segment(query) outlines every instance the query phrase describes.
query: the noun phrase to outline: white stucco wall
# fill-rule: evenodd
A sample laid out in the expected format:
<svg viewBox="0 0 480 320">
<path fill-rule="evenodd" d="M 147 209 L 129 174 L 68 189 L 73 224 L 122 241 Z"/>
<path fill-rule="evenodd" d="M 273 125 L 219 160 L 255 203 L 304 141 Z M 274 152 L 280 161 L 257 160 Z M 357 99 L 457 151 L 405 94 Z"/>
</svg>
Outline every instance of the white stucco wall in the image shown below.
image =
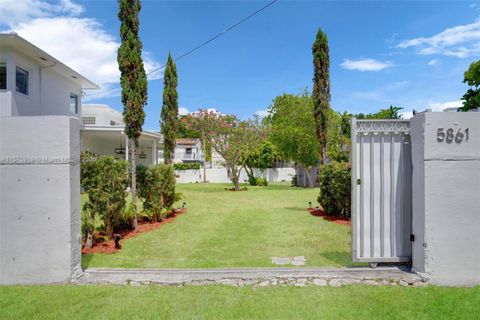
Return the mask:
<svg viewBox="0 0 480 320">
<path fill-rule="evenodd" d="M 413 269 L 428 276 L 431 283 L 447 285 L 469 285 L 480 284 L 480 168 L 480 113 L 436 113 L 428 112 L 416 115 L 411 121 L 413 176 L 413 231 L 415 238 L 413 245 Z M 460 129 L 464 134 L 463 140 L 437 141 L 438 129 L 448 130 L 451 127 L 455 135 Z M 465 131 L 468 127 L 469 133 L 468 141 L 466 141 Z"/>
<path fill-rule="evenodd" d="M 79 151 L 80 145 L 78 119 L 62 116 L 44 116 L 40 117 L 0 117 L 0 273 L 0 284 L 56 283 L 69 281 L 72 276 L 81 273 L 80 264 L 80 182 Z"/>
<path fill-rule="evenodd" d="M 263 177 L 269 182 L 273 182 L 290 181 L 295 173 L 295 168 L 270 168 L 263 171 L 254 168 L 254 173 L 256 177 Z M 188 183 L 203 182 L 203 168 L 199 170 L 176 170 L 177 180 L 178 183 Z M 212 168 L 206 170 L 207 181 L 211 183 L 230 183 L 227 173 L 225 168 Z M 240 182 L 244 182 L 248 180 L 248 177 L 244 169 L 242 170 L 240 176 Z"/>
<path fill-rule="evenodd" d="M 72 79 L 66 77 L 48 67 L 41 68 L 39 63 L 33 59 L 28 57 L 21 52 L 11 47 L 6 46 L 1 48 L 0 59 L 1 62 L 5 62 L 7 66 L 7 90 L 0 92 L 1 96 L 11 94 L 10 107 L 6 108 L 11 110 L 9 115 L 16 116 L 57 115 L 65 115 L 75 117 L 79 117 L 81 110 L 81 86 Z M 29 72 L 28 96 L 15 91 L 15 80 L 16 66 L 23 68 Z M 70 113 L 69 103 L 71 93 L 77 94 L 79 101 L 79 114 Z M 7 97 L 0 99 L 3 108 L 3 102 L 7 102 Z"/>
</svg>

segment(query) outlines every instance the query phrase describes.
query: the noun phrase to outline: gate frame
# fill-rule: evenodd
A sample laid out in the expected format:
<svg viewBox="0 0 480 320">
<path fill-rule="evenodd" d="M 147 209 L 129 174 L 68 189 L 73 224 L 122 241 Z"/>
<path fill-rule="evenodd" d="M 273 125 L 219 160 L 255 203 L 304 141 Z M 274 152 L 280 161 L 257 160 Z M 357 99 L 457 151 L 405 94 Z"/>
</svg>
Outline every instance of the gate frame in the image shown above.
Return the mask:
<svg viewBox="0 0 480 320">
<path fill-rule="evenodd" d="M 351 168 L 351 202 L 352 240 L 351 244 L 352 248 L 352 262 L 364 262 L 369 263 L 372 268 L 376 267 L 376 263 L 392 263 L 411 262 L 413 257 L 407 257 L 403 256 L 397 257 L 369 258 L 357 258 L 357 232 L 356 228 L 357 220 L 357 194 L 356 190 L 357 184 L 357 168 L 355 165 L 357 158 L 356 146 L 357 124 L 357 120 L 363 121 L 365 120 L 373 123 L 377 122 L 379 123 L 388 121 L 394 123 L 408 123 L 408 131 L 403 128 L 399 127 L 398 130 L 391 130 L 391 132 L 407 132 L 410 134 L 410 119 L 361 119 L 351 118 L 351 128 L 350 132 L 351 146 L 350 158 Z"/>
</svg>

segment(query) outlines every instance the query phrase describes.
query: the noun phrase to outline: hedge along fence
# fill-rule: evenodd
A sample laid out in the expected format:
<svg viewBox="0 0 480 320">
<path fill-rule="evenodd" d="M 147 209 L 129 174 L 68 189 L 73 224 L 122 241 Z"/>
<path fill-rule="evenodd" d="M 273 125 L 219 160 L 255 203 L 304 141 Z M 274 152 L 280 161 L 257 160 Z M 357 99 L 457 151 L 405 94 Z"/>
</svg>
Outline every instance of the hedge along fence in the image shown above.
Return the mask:
<svg viewBox="0 0 480 320">
<path fill-rule="evenodd" d="M 153 166 L 147 166 L 139 165 L 137 168 L 137 185 L 139 197 L 143 200 L 143 205 L 145 217 L 155 222 L 167 217 L 171 214 L 173 205 L 175 201 L 180 200 L 180 194 L 175 192 L 175 173 L 173 168 L 171 165 L 160 164 Z"/>
<path fill-rule="evenodd" d="M 90 153 L 82 153 L 81 158 L 81 184 L 84 190 L 88 195 L 88 200 L 84 205 L 82 212 L 82 235 L 88 248 L 92 247 L 95 228 L 95 222 L 98 217 L 103 224 L 100 228 L 106 235 L 111 237 L 124 221 L 126 219 L 125 212 L 127 189 L 129 180 L 128 175 L 128 162 L 122 160 L 118 160 L 111 156 L 96 156 Z"/>
<path fill-rule="evenodd" d="M 321 166 L 319 179 L 320 185 L 320 193 L 318 197 L 318 202 L 326 213 L 334 216 L 350 218 L 351 216 L 351 166 L 349 163 L 339 162 L 332 162 L 332 163 Z"/>
<path fill-rule="evenodd" d="M 199 170 L 201 166 L 200 167 L 200 163 L 174 163 L 173 166 L 174 169 L 177 170 Z"/>
</svg>

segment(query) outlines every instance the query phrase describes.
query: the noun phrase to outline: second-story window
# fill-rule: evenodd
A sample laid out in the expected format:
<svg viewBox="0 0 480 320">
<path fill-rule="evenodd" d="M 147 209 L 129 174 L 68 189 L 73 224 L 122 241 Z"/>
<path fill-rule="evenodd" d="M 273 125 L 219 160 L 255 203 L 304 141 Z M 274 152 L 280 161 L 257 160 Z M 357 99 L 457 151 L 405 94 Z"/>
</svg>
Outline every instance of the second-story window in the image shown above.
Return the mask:
<svg viewBox="0 0 480 320">
<path fill-rule="evenodd" d="M 28 85 L 29 81 L 29 72 L 26 70 L 22 68 L 17 66 L 16 69 L 16 91 L 23 94 L 28 95 L 29 87 Z"/>
<path fill-rule="evenodd" d="M 6 68 L 6 63 L 0 63 L 0 89 L 1 89 L 5 90 L 6 88 L 7 75 Z"/>
<path fill-rule="evenodd" d="M 75 94 L 70 94 L 70 111 L 71 113 L 78 114 L 78 96 Z"/>
<path fill-rule="evenodd" d="M 192 154 L 192 148 L 186 148 L 186 154 L 188 155 Z"/>
</svg>

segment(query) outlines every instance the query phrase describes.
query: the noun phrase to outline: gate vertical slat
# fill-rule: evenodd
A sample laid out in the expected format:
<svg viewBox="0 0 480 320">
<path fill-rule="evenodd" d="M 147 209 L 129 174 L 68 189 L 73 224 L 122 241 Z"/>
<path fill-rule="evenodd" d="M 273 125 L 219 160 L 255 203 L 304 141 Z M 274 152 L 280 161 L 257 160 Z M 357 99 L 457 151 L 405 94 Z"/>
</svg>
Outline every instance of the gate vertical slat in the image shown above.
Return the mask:
<svg viewBox="0 0 480 320">
<path fill-rule="evenodd" d="M 409 121 L 403 120 L 362 120 L 352 119 L 352 207 L 353 237 L 352 246 L 353 260 L 363 262 L 390 262 L 407 261 L 411 259 L 411 249 L 409 243 L 409 235 L 411 227 L 411 197 L 409 193 L 412 186 L 407 186 L 411 181 L 411 164 L 409 126 Z"/>
</svg>

